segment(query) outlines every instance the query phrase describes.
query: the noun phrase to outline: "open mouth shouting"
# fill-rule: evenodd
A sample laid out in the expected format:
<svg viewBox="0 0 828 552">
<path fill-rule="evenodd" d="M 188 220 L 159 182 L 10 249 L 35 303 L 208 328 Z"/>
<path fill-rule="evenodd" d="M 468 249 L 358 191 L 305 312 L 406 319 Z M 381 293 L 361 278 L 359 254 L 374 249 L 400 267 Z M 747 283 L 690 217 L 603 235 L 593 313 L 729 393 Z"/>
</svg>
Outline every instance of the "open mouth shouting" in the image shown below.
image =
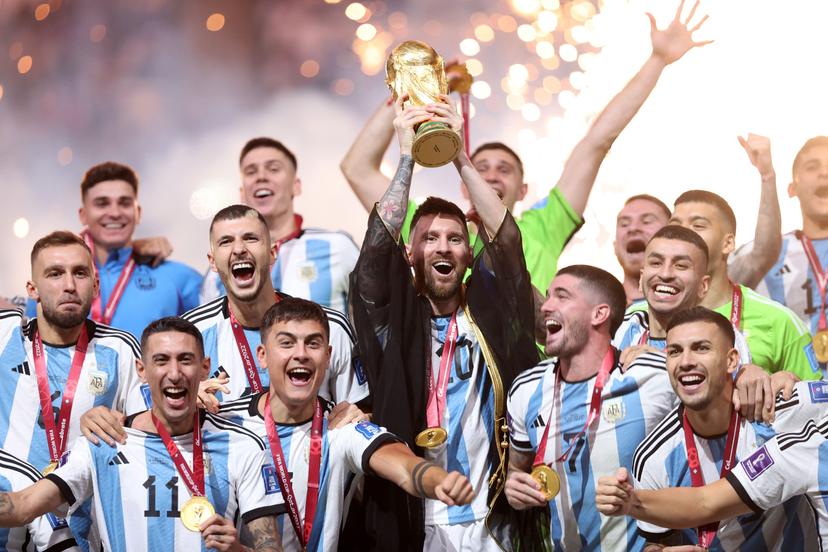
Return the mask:
<svg viewBox="0 0 828 552">
<path fill-rule="evenodd" d="M 241 287 L 245 287 L 252 285 L 255 274 L 255 264 L 249 260 L 242 260 L 231 263 L 230 270 L 232 276 L 235 282 Z"/>
<path fill-rule="evenodd" d="M 645 252 L 646 246 L 646 242 L 642 239 L 638 238 L 634 238 L 627 242 L 626 247 L 626 252 L 629 254 L 640 254 Z"/>
<path fill-rule="evenodd" d="M 444 260 L 440 260 L 433 263 L 432 264 L 433 269 L 438 273 L 443 276 L 449 276 L 454 272 L 455 266 L 454 264 L 448 261 Z"/>
<path fill-rule="evenodd" d="M 166 405 L 171 408 L 177 410 L 185 409 L 188 405 L 187 397 L 188 395 L 188 390 L 183 387 L 173 386 L 163 387 L 162 392 Z"/>
<path fill-rule="evenodd" d="M 545 320 L 545 324 L 548 334 L 549 335 L 553 335 L 559 332 L 562 328 L 562 324 L 558 321 L 550 318 Z"/>
<path fill-rule="evenodd" d="M 288 369 L 286 373 L 290 382 L 292 385 L 302 387 L 310 385 L 313 373 L 310 369 L 302 366 Z"/>
<path fill-rule="evenodd" d="M 682 391 L 687 394 L 694 394 L 699 390 L 706 379 L 706 376 L 697 372 L 690 372 L 678 376 L 677 379 L 678 384 Z"/>
</svg>

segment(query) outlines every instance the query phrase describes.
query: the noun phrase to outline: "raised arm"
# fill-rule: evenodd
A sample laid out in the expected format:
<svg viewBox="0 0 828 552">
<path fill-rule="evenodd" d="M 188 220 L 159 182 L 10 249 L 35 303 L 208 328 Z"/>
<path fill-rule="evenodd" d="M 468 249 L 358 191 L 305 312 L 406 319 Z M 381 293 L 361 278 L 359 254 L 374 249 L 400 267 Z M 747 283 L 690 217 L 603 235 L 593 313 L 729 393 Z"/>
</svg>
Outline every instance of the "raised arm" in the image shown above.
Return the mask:
<svg viewBox="0 0 828 552">
<path fill-rule="evenodd" d="M 391 443 L 382 446 L 371 455 L 368 466 L 376 475 L 393 482 L 413 496 L 436 499 L 448 505 L 461 505 L 470 503 L 476 494 L 469 480 L 457 471 L 449 473 L 436 464 L 415 456 L 407 446 L 401 443 Z"/>
<path fill-rule="evenodd" d="M 394 134 L 393 121 L 395 117 L 394 106 L 385 99 L 367 121 L 348 151 L 340 163 L 340 168 L 351 188 L 365 209 L 369 212 L 389 185 L 389 179 L 381 173 L 380 168 L 383 156 Z"/>
<path fill-rule="evenodd" d="M 57 485 L 48 479 L 42 479 L 21 491 L 6 493 L 0 493 L 0 527 L 18 527 L 28 524 L 36 518 L 47 513 L 55 510 L 65 501 Z"/>
<path fill-rule="evenodd" d="M 749 254 L 737 257 L 728 267 L 728 274 L 733 281 L 754 288 L 776 262 L 782 246 L 781 223 L 781 216 L 776 187 L 776 174 L 773 166 L 769 139 L 759 135 L 749 134 L 747 138 L 738 137 L 740 143 L 745 150 L 751 162 L 758 170 L 761 180 L 761 193 L 753 246 Z"/>
<path fill-rule="evenodd" d="M 658 29 L 653 15 L 648 13 L 651 29 L 652 53 L 643 66 L 627 85 L 613 98 L 593 123 L 586 135 L 575 147 L 566 163 L 557 187 L 578 215 L 582 215 L 601 164 L 615 140 L 641 107 L 655 86 L 664 68 L 679 59 L 689 50 L 707 44 L 711 41 L 693 41 L 692 34 L 706 21 L 707 15 L 690 28 L 690 21 L 695 14 L 699 1 L 694 5 L 684 23 L 680 19 L 684 4 L 682 0 L 674 18 L 665 30 Z"/>
</svg>

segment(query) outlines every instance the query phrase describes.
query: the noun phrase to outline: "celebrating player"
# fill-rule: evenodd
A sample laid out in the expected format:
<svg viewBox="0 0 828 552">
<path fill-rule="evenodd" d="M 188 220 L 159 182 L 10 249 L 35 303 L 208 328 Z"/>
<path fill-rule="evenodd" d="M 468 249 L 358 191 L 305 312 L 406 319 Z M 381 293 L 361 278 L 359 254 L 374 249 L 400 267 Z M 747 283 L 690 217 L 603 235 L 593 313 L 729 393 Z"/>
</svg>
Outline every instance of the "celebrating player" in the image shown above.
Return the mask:
<svg viewBox="0 0 828 552">
<path fill-rule="evenodd" d="M 94 446 L 85 439 L 78 440 L 66 462 L 40 481 L 22 491 L 0 495 L 0 526 L 17 526 L 47 512 L 70 510 L 85 499 L 93 497 L 96 523 L 103 550 L 193 550 L 204 546 L 218 550 L 238 550 L 238 532 L 233 520 L 239 515 L 249 530 L 254 550 L 281 550 L 275 516 L 284 511 L 281 494 L 268 475 L 273 469 L 262 441 L 252 432 L 211 414 L 200 411 L 196 406 L 199 383 L 209 374 L 209 362 L 204 356 L 201 334 L 193 325 L 179 318 L 164 318 L 149 324 L 142 337 L 143 360 L 138 361 L 138 374 L 150 385 L 153 408 L 128 418 L 126 431 L 131 438 L 114 449 Z"/>
<path fill-rule="evenodd" d="M 463 151 L 454 162 L 470 193 L 487 236 L 484 254 L 477 256 L 467 286 L 463 286 L 464 274 L 473 261 L 464 214 L 453 203 L 431 197 L 418 208 L 412 223 L 411 251 L 407 254 L 399 240 L 408 202 L 413 166 L 411 151 L 415 124 L 427 119 L 440 120 L 461 134 L 463 121 L 449 104 L 402 109 L 403 97 L 395 104 L 398 114 L 394 122 L 400 144 L 400 159 L 397 173 L 377 207 L 372 211 L 359 260 L 352 276 L 351 307 L 371 385 L 375 419 L 410 445 L 424 449 L 424 457 L 447 470 L 457 470 L 470 479 L 477 495 L 470 505 L 447 506 L 436 500 L 410 501 L 394 487 L 367 480 L 369 546 L 379 550 L 423 550 L 440 549 L 465 543 L 478 550 L 498 549 L 484 522 L 489 513 L 489 501 L 501 486 L 505 455 L 505 390 L 519 371 L 537 363 L 538 355 L 534 342 L 533 297 L 520 246 L 520 231 L 492 188 L 484 181 Z M 497 530 L 498 523 L 493 519 L 489 525 Z"/>
<path fill-rule="evenodd" d="M 271 243 L 275 245 L 277 256 L 276 263 L 271 267 L 270 276 L 273 287 L 283 293 L 308 299 L 344 313 L 347 307 L 348 279 L 358 256 L 358 247 L 347 233 L 303 227 L 303 218 L 294 211 L 293 200 L 301 191 L 302 182 L 297 175 L 297 160 L 294 154 L 280 142 L 271 138 L 262 137 L 252 139 L 243 146 L 239 159 L 241 178 L 241 203 L 257 210 L 265 220 Z M 226 293 L 227 287 L 218 274 L 207 272 L 201 291 L 201 303 L 206 303 Z"/>
<path fill-rule="evenodd" d="M 727 475 L 735 464 L 776 433 L 796 429 L 813 417 L 818 417 L 825 409 L 814 400 L 812 389 L 807 383 L 798 383 L 788 401 L 781 394 L 777 400 L 775 417 L 771 425 L 744 422 L 731 401 L 734 386 L 731 374 L 738 368 L 739 356 L 734 346 L 734 326 L 721 314 L 699 306 L 678 312 L 667 325 L 667 365 L 671 383 L 682 404 L 665 418 L 636 449 L 632 472 L 636 488 L 653 489 L 676 486 L 700 486 Z M 666 545 L 696 544 L 709 549 L 789 550 L 808 549 L 817 542 L 810 507 L 795 498 L 788 504 L 769 510 L 760 516 L 745 516 L 719 526 L 699 527 L 691 531 L 675 532 L 639 521 L 639 532 L 650 542 Z"/>
<path fill-rule="evenodd" d="M 652 54 L 633 78 L 611 101 L 595 120 L 587 134 L 575 147 L 565 165 L 559 181 L 546 198 L 521 214 L 517 221 L 522 235 L 525 258 L 533 283 L 537 290 L 547 290 L 556 270 L 558 257 L 566 244 L 582 223 L 582 216 L 599 168 L 613 143 L 644 103 L 666 67 L 679 59 L 690 50 L 708 43 L 694 41 L 691 35 L 703 24 L 703 19 L 693 27 L 680 23 L 679 16 L 683 6 L 682 1 L 675 18 L 666 30 L 658 30 L 651 15 Z M 341 167 L 349 183 L 366 210 L 371 210 L 388 186 L 388 180 L 379 170 L 383 154 L 393 136 L 392 127 L 393 111 L 383 105 L 372 116 L 341 163 Z M 472 157 L 476 169 L 496 192 L 508 210 L 512 211 L 516 203 L 526 195 L 527 189 L 521 160 L 512 149 L 500 143 L 488 143 L 477 148 Z M 407 243 L 416 205 L 409 203 L 401 232 Z M 483 242 L 474 235 L 472 242 L 475 254 L 483 248 Z M 481 207 L 474 203 L 474 195 L 463 186 L 463 194 L 470 198 L 474 209 L 479 212 Z M 688 19 L 688 23 L 698 6 L 698 1 Z"/>
<path fill-rule="evenodd" d="M 262 323 L 262 344 L 257 348 L 260 364 L 268 369 L 271 383 L 269 390 L 222 405 L 221 415 L 241 416 L 242 424 L 270 443 L 278 480 L 288 506 L 288 519 L 281 523 L 282 541 L 286 550 L 336 550 L 343 518 L 358 480 L 366 471 L 387 479 L 415 496 L 435 499 L 452 506 L 470 503 L 474 493 L 468 479 L 456 471 L 450 474 L 435 464 L 417 457 L 391 433 L 367 420 L 332 430 L 326 415 L 329 403 L 317 397 L 317 392 L 325 377 L 331 351 L 328 341 L 329 320 L 319 305 L 302 299 L 288 298 L 270 308 Z"/>
</svg>

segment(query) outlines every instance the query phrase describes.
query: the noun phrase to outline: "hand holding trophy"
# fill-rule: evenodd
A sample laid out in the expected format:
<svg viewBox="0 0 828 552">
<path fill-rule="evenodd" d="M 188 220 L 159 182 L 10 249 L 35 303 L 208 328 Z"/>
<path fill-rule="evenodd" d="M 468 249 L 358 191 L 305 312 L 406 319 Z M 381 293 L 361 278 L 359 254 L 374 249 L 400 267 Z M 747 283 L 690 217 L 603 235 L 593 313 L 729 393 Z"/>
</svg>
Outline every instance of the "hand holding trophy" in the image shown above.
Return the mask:
<svg viewBox="0 0 828 552">
<path fill-rule="evenodd" d="M 397 46 L 390 54 L 386 66 L 386 82 L 391 90 L 395 100 L 407 94 L 409 103 L 418 107 L 441 102 L 440 96 L 448 92 L 443 60 L 429 45 L 418 41 L 407 41 Z M 447 164 L 457 156 L 461 147 L 461 137 L 442 121 L 424 121 L 417 127 L 412 149 L 413 158 L 418 164 L 428 167 L 437 167 Z"/>
</svg>

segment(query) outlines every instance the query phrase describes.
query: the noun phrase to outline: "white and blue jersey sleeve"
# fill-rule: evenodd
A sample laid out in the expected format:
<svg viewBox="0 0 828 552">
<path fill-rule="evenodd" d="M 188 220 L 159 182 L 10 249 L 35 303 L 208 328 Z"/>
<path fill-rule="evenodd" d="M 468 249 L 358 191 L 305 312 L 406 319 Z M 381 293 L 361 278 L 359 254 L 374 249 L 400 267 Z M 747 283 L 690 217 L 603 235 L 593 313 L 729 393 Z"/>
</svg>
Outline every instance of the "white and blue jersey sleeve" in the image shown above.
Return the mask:
<svg viewBox="0 0 828 552">
<path fill-rule="evenodd" d="M 647 353 L 637 358 L 623 374 L 619 363 L 613 368 L 604 387 L 600 414 L 587 433 L 573 443 L 587 421 L 595 378 L 576 382 L 561 381 L 559 396 L 555 401 L 556 360 L 549 360 L 521 374 L 514 382 L 508 396 L 508 407 L 511 445 L 517 450 L 531 454 L 536 452 L 547 425 L 551 423 L 544 461 L 559 473 L 561 480 L 561 491 L 549 505 L 551 519 L 550 536 L 555 550 L 643 550 L 644 540 L 638 535 L 633 518 L 601 516 L 595 508 L 595 488 L 598 477 L 615 473 L 619 466 L 631 468 L 634 449 L 666 414 L 675 407 L 677 400 L 668 379 L 665 357 L 659 353 Z M 568 457 L 560 462 L 556 461 L 572 443 Z"/>
<path fill-rule="evenodd" d="M 204 339 L 205 354 L 211 360 L 211 377 L 228 376 L 230 393 L 217 392 L 216 396 L 220 402 L 229 401 L 248 395 L 252 392 L 231 326 L 229 315 L 228 298 L 224 296 L 188 312 L 183 317 L 196 325 Z M 342 313 L 323 307 L 329 320 L 330 334 L 330 344 L 332 348 L 331 361 L 319 393 L 327 400 L 338 402 L 347 401 L 355 404 L 368 396 L 368 382 L 355 351 L 355 336 L 350 324 Z M 269 376 L 267 370 L 259 366 L 255 351 L 261 341 L 259 328 L 245 328 L 244 330 L 262 386 L 269 387 Z"/>
<path fill-rule="evenodd" d="M 26 526 L 13 528 L 0 528 L 0 550 L 13 552 L 20 551 L 51 551 L 64 550 L 75 551 L 79 550 L 72 534 L 65 520 L 52 514 L 48 514 L 37 518 Z M 0 449 L 0 492 L 11 492 L 20 491 L 30 486 L 42 478 L 40 472 L 33 466 Z"/>
<path fill-rule="evenodd" d="M 758 515 L 800 495 L 806 499 L 819 528 L 819 540 L 806 550 L 828 550 L 828 415 L 818 420 L 810 420 L 797 431 L 778 434 L 740 462 L 726 477 L 743 502 Z"/>
</svg>

